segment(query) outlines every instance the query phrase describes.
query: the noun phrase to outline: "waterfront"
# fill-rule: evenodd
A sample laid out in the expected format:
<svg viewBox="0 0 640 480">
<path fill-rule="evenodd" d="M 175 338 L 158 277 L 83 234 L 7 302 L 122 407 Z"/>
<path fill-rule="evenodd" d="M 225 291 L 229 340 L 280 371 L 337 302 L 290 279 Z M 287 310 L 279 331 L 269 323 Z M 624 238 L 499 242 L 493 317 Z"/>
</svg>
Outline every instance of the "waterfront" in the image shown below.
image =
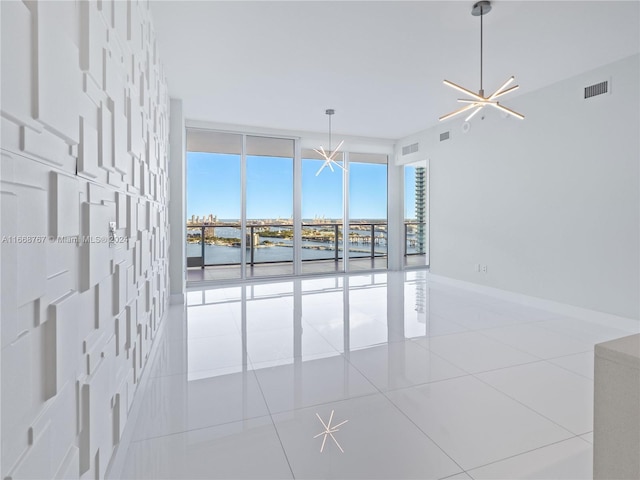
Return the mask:
<svg viewBox="0 0 640 480">
<path fill-rule="evenodd" d="M 260 226 L 254 228 L 264 230 L 254 232 L 253 263 L 280 262 L 293 262 L 293 240 L 289 238 L 292 227 L 288 226 L 268 227 Z M 240 263 L 241 256 L 240 239 L 240 231 L 239 227 L 215 226 L 215 234 L 205 233 L 205 239 L 210 238 L 204 244 L 204 265 L 216 264 L 220 265 Z M 315 239 L 302 238 L 302 260 L 335 259 L 335 226 L 326 226 L 321 228 L 311 225 L 322 234 L 323 241 L 318 241 L 316 236 L 307 231 L 307 236 Z M 348 236 L 348 250 L 350 258 L 370 257 L 372 252 L 370 223 L 365 229 L 362 225 L 352 224 Z M 387 252 L 387 233 L 385 224 L 375 225 L 373 250 L 375 256 L 385 256 Z M 187 246 L 187 257 L 198 257 L 202 256 L 201 227 L 192 227 Z M 408 232 L 407 237 L 407 254 L 418 253 L 416 246 L 416 233 Z M 343 258 L 344 247 L 341 231 L 343 225 L 339 225 L 338 257 Z M 247 261 L 251 263 L 251 248 L 247 248 Z M 305 231 L 311 226 L 305 225 Z M 214 227 L 204 227 L 210 230 Z"/>
</svg>

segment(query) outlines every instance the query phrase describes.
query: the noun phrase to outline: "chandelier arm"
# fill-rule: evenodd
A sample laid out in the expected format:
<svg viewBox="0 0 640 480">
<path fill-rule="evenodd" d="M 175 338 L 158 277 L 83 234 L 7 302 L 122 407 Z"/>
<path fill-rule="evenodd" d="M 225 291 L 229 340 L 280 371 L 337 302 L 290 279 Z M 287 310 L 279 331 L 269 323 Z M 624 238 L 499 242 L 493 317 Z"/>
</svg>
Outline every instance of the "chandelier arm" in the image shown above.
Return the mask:
<svg viewBox="0 0 640 480">
<path fill-rule="evenodd" d="M 339 151 L 344 142 L 344 140 L 343 139 L 340 143 L 332 153 L 328 157 L 329 160 L 334 160 L 334 155 L 337 153 L 339 153 Z"/>
<path fill-rule="evenodd" d="M 517 118 L 522 119 L 526 118 L 521 114 L 515 111 L 501 105 L 497 102 L 495 103 L 491 103 L 492 106 L 507 113 L 516 117 Z"/>
<path fill-rule="evenodd" d="M 327 164 L 326 160 L 320 168 L 315 175 L 316 176 L 318 176 L 320 174 Z"/>
<path fill-rule="evenodd" d="M 484 108 L 484 105 L 480 105 L 477 109 L 472 112 L 465 120 L 467 122 L 473 118 L 478 112 Z"/>
<path fill-rule="evenodd" d="M 502 91 L 498 91 L 492 95 L 489 99 L 494 100 L 508 93 L 518 89 L 520 85 L 516 85 L 512 87 Z"/>
<path fill-rule="evenodd" d="M 474 98 L 475 98 L 479 100 L 485 100 L 485 98 L 467 89 L 447 80 L 444 80 L 443 83 L 451 87 L 469 95 Z"/>
<path fill-rule="evenodd" d="M 465 106 L 450 113 L 440 117 L 438 121 L 442 121 L 455 116 L 476 106 L 476 104 L 470 104 Z"/>
<path fill-rule="evenodd" d="M 511 76 L 508 80 L 503 83 L 490 97 L 487 98 L 491 99 L 496 97 L 495 96 L 499 93 L 511 83 L 515 78 L 514 76 Z"/>
<path fill-rule="evenodd" d="M 468 99 L 458 99 L 457 101 L 460 103 L 480 104 L 482 104 L 493 103 L 486 100 L 481 100 L 483 101 L 478 100 Z"/>
</svg>

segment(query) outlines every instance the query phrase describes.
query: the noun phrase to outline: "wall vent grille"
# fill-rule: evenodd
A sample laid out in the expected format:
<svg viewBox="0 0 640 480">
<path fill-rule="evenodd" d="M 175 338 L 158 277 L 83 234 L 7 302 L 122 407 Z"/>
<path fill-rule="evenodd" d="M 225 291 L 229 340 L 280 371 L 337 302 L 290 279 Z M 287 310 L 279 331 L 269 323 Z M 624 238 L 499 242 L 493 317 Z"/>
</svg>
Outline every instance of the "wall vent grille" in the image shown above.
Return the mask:
<svg viewBox="0 0 640 480">
<path fill-rule="evenodd" d="M 608 93 L 609 89 L 608 81 L 604 81 L 599 83 L 585 87 L 584 90 L 584 99 L 590 98 L 596 96 Z"/>
<path fill-rule="evenodd" d="M 440 141 L 442 141 L 446 140 L 450 138 L 450 133 L 451 132 L 447 131 L 440 134 Z"/>
<path fill-rule="evenodd" d="M 418 152 L 419 148 L 419 143 L 415 143 L 410 145 L 404 146 L 402 148 L 402 156 Z"/>
</svg>

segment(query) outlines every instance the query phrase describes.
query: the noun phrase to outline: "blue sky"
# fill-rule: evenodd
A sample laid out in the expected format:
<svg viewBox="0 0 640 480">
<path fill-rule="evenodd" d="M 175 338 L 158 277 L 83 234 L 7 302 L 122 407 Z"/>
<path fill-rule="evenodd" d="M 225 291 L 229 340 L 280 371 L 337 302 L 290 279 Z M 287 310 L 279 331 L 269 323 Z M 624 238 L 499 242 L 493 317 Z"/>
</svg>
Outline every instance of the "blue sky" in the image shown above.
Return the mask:
<svg viewBox="0 0 640 480">
<path fill-rule="evenodd" d="M 187 217 L 214 214 L 220 219 L 240 219 L 240 155 L 232 155 L 188 152 L 187 157 Z M 292 160 L 284 158 L 247 156 L 247 219 L 291 218 L 292 214 L 293 181 Z M 314 176 L 323 162 L 318 160 L 303 160 L 302 179 L 302 218 L 307 219 L 323 216 L 328 219 L 342 218 L 342 179 L 341 170 L 334 167 L 335 173 L 326 168 L 318 176 Z M 386 205 L 387 185 L 386 166 L 353 162 L 350 166 L 350 218 L 355 219 L 386 219 Z"/>
</svg>

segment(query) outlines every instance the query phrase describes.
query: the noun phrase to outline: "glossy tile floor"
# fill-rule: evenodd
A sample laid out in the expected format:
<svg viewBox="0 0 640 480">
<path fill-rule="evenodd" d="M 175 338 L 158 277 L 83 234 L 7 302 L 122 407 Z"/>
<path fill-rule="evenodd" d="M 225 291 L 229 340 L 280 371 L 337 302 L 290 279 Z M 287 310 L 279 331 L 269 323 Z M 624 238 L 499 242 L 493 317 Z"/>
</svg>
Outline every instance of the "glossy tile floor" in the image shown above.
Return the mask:
<svg viewBox="0 0 640 480">
<path fill-rule="evenodd" d="M 592 478 L 593 344 L 638 332 L 638 324 L 621 321 L 585 321 L 434 282 L 424 270 L 300 279 L 189 291 L 187 307 L 173 307 L 159 339 L 157 358 L 145 374 L 149 376 L 139 415 L 120 478 L 341 478 L 574 479 Z"/>
</svg>

